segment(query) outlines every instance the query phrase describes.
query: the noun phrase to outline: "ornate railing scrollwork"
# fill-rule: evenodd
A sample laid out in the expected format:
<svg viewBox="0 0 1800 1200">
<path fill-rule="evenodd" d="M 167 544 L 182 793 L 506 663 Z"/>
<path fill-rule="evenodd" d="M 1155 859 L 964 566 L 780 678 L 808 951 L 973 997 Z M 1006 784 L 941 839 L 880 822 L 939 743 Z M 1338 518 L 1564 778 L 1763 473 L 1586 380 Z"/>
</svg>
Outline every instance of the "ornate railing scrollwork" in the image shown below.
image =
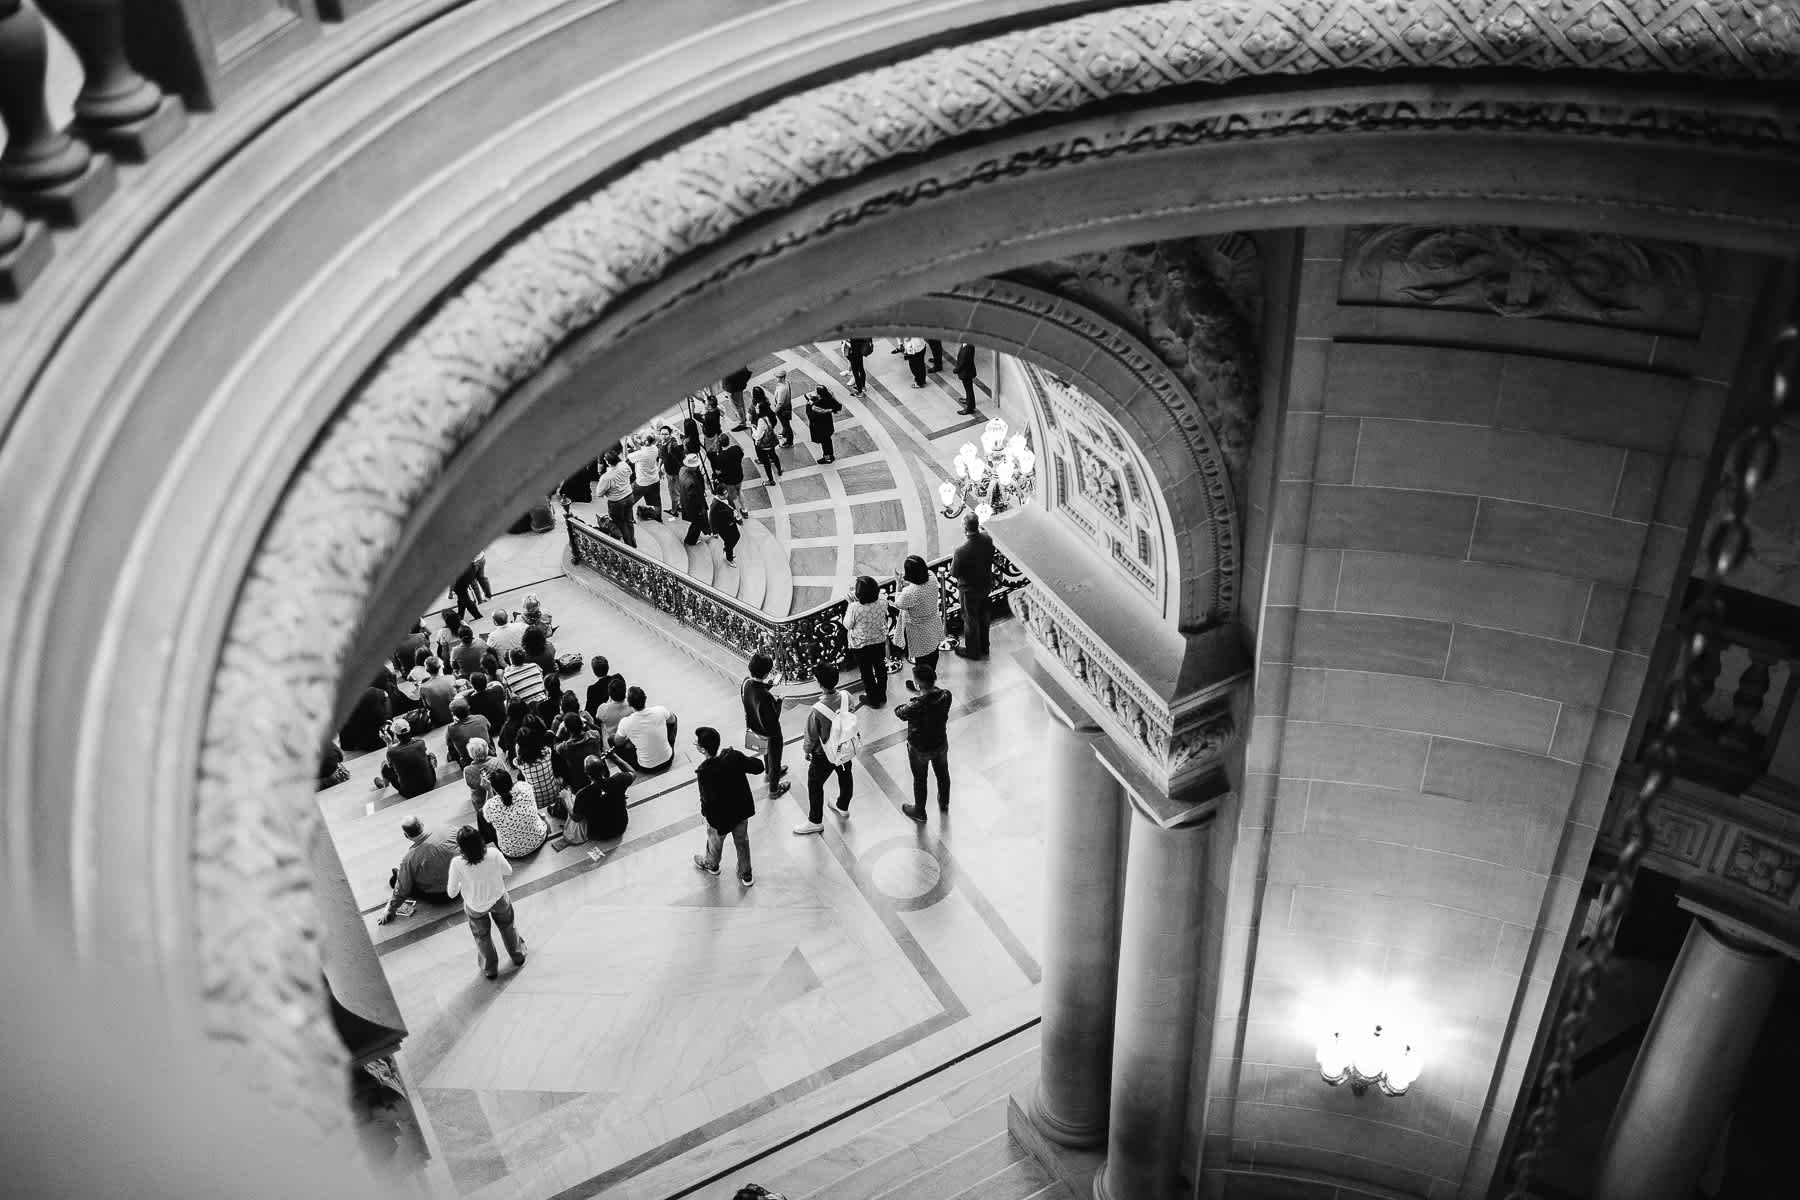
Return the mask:
<svg viewBox="0 0 1800 1200">
<path fill-rule="evenodd" d="M 819 663 L 842 663 L 848 654 L 842 619 L 848 603 L 841 598 L 785 618 L 775 618 L 601 533 L 595 526 L 572 514 L 564 520 L 573 561 L 744 658 L 760 651 L 770 654 L 782 679 L 805 682 Z M 999 601 L 1029 583 L 1019 567 L 996 550 L 991 598 Z M 940 607 L 946 619 L 960 611 L 960 603 L 946 556 L 928 564 L 940 583 Z M 879 584 L 882 595 L 892 600 L 897 584 L 891 577 Z"/>
</svg>

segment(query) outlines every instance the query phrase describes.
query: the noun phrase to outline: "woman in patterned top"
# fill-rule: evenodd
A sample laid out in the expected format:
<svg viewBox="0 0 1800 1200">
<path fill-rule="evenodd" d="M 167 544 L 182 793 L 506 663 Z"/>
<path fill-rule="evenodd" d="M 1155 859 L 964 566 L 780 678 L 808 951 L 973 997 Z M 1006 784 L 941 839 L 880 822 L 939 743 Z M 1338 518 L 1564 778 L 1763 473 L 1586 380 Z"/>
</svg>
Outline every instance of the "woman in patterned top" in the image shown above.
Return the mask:
<svg viewBox="0 0 1800 1200">
<path fill-rule="evenodd" d="M 562 785 L 556 770 L 551 738 L 536 714 L 525 719 L 520 732 L 512 763 L 521 783 L 527 788 L 537 807 L 544 808 L 559 796 Z"/>
<path fill-rule="evenodd" d="M 494 829 L 498 848 L 507 858 L 520 858 L 534 853 L 543 846 L 550 833 L 548 823 L 529 798 L 529 794 L 524 788 L 516 788 L 512 776 L 503 769 L 496 769 L 490 775 L 488 781 L 494 792 L 483 807 L 483 815 Z"/>
<path fill-rule="evenodd" d="M 869 707 L 880 708 L 885 705 L 887 677 L 886 656 L 888 609 L 880 600 L 879 588 L 873 578 L 865 575 L 857 578 L 842 621 L 850 657 L 859 668 L 863 689 L 863 703 Z"/>
<path fill-rule="evenodd" d="M 903 584 L 895 601 L 895 607 L 902 614 L 906 656 L 913 665 L 928 665 L 935 671 L 945 630 L 940 603 L 938 581 L 921 556 L 913 555 L 905 559 L 901 572 Z"/>
</svg>

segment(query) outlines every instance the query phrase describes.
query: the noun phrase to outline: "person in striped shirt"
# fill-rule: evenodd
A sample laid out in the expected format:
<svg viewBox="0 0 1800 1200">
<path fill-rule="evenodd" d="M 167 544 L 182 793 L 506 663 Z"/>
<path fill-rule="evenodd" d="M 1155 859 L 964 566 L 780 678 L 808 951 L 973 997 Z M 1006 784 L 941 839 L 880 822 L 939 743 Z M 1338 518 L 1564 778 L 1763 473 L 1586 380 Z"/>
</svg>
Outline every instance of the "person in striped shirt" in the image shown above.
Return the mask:
<svg viewBox="0 0 1800 1200">
<path fill-rule="evenodd" d="M 510 698 L 534 706 L 545 698 L 547 690 L 543 669 L 529 660 L 521 647 L 511 652 L 511 665 L 504 670 L 501 678 Z"/>
</svg>

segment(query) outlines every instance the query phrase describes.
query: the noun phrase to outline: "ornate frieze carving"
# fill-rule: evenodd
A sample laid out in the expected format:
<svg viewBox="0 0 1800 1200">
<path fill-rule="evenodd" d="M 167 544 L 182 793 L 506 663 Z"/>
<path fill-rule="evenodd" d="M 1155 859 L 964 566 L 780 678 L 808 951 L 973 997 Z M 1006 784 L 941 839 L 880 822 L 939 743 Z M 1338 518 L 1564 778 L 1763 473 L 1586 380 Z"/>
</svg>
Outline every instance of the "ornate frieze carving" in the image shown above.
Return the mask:
<svg viewBox="0 0 1800 1200">
<path fill-rule="evenodd" d="M 1705 313 L 1698 252 L 1692 247 L 1603 233 L 1494 226 L 1401 225 L 1352 228 L 1346 241 L 1343 299 L 1481 310 L 1507 317 L 1575 320 L 1686 335 L 1697 333 Z"/>
<path fill-rule="evenodd" d="M 1701 876 L 1720 881 L 1738 894 L 1756 899 L 1789 915 L 1800 914 L 1800 840 L 1790 828 L 1790 817 L 1782 807 L 1752 795 L 1728 796 L 1680 779 L 1657 807 L 1647 864 L 1680 879 Z M 1622 806 L 1637 783 L 1640 768 L 1625 767 L 1614 785 L 1612 803 L 1601 837 L 1602 844 L 1616 851 L 1620 843 L 1617 825 Z"/>
<path fill-rule="evenodd" d="M 1800 22 L 1790 6 L 1765 0 L 1683 0 L 1651 5 L 1595 2 L 1524 6 L 1513 0 L 1429 0 L 1342 10 L 1308 0 L 1194 1 L 1112 9 L 939 50 L 790 95 L 636 166 L 499 252 L 411 329 L 319 436 L 280 500 L 240 592 L 214 675 L 193 814 L 197 982 L 210 1032 L 235 1054 L 234 1074 L 256 1078 L 274 1100 L 301 1109 L 314 1128 L 342 1129 L 342 1053 L 327 1022 L 312 939 L 317 925 L 303 853 L 320 734 L 327 728 L 345 656 L 379 575 L 400 543 L 407 516 L 452 455 L 510 391 L 628 292 L 659 281 L 674 264 L 747 226 L 902 158 L 1104 101 L 1262 77 L 1429 68 L 1656 73 L 1717 79 L 1790 79 L 1800 72 Z M 1243 98 L 1187 121 L 1124 122 L 1100 140 L 1045 138 L 1029 149 L 907 182 L 752 245 L 696 288 L 887 208 L 1098 157 L 1200 142 L 1336 129 L 1495 128 L 1764 145 L 1800 142 L 1791 114 L 1720 115 L 1637 99 L 1613 105 L 1562 101 L 1433 99 L 1422 91 L 1416 99 L 1357 102 Z M 1212 495 L 1228 506 L 1230 486 L 1219 462 L 1202 463 Z M 1545 199 L 1579 197 L 1547 180 L 1519 193 Z M 1148 717 L 1121 709 L 1148 749 Z M 1390 194 L 1415 202 L 1434 198 L 1399 185 Z"/>
</svg>

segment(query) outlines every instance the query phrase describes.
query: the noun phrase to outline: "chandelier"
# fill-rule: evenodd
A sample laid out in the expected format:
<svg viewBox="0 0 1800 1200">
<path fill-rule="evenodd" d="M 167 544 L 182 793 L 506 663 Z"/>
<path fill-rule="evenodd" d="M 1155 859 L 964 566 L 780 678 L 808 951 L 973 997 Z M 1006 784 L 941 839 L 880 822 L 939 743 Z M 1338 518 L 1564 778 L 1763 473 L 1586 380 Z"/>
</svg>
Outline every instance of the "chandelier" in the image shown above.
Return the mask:
<svg viewBox="0 0 1800 1200">
<path fill-rule="evenodd" d="M 983 523 L 993 516 L 1027 504 L 1035 481 L 1035 456 L 1024 433 L 1012 434 L 1004 420 L 996 416 L 985 425 L 978 448 L 972 441 L 963 444 L 951 465 L 954 481 L 945 481 L 938 487 L 944 516 L 952 519 L 972 510 Z"/>
<path fill-rule="evenodd" d="M 1370 1029 L 1353 1027 L 1344 1031 L 1328 1031 L 1321 1039 L 1317 1049 L 1318 1067 L 1323 1081 L 1334 1087 L 1349 1082 L 1354 1093 L 1362 1096 L 1372 1084 L 1387 1096 L 1403 1096 L 1419 1075 L 1421 1065 L 1415 1049 L 1402 1038 L 1390 1032 L 1385 1036 L 1383 1026 L 1376 1024 Z"/>
</svg>

